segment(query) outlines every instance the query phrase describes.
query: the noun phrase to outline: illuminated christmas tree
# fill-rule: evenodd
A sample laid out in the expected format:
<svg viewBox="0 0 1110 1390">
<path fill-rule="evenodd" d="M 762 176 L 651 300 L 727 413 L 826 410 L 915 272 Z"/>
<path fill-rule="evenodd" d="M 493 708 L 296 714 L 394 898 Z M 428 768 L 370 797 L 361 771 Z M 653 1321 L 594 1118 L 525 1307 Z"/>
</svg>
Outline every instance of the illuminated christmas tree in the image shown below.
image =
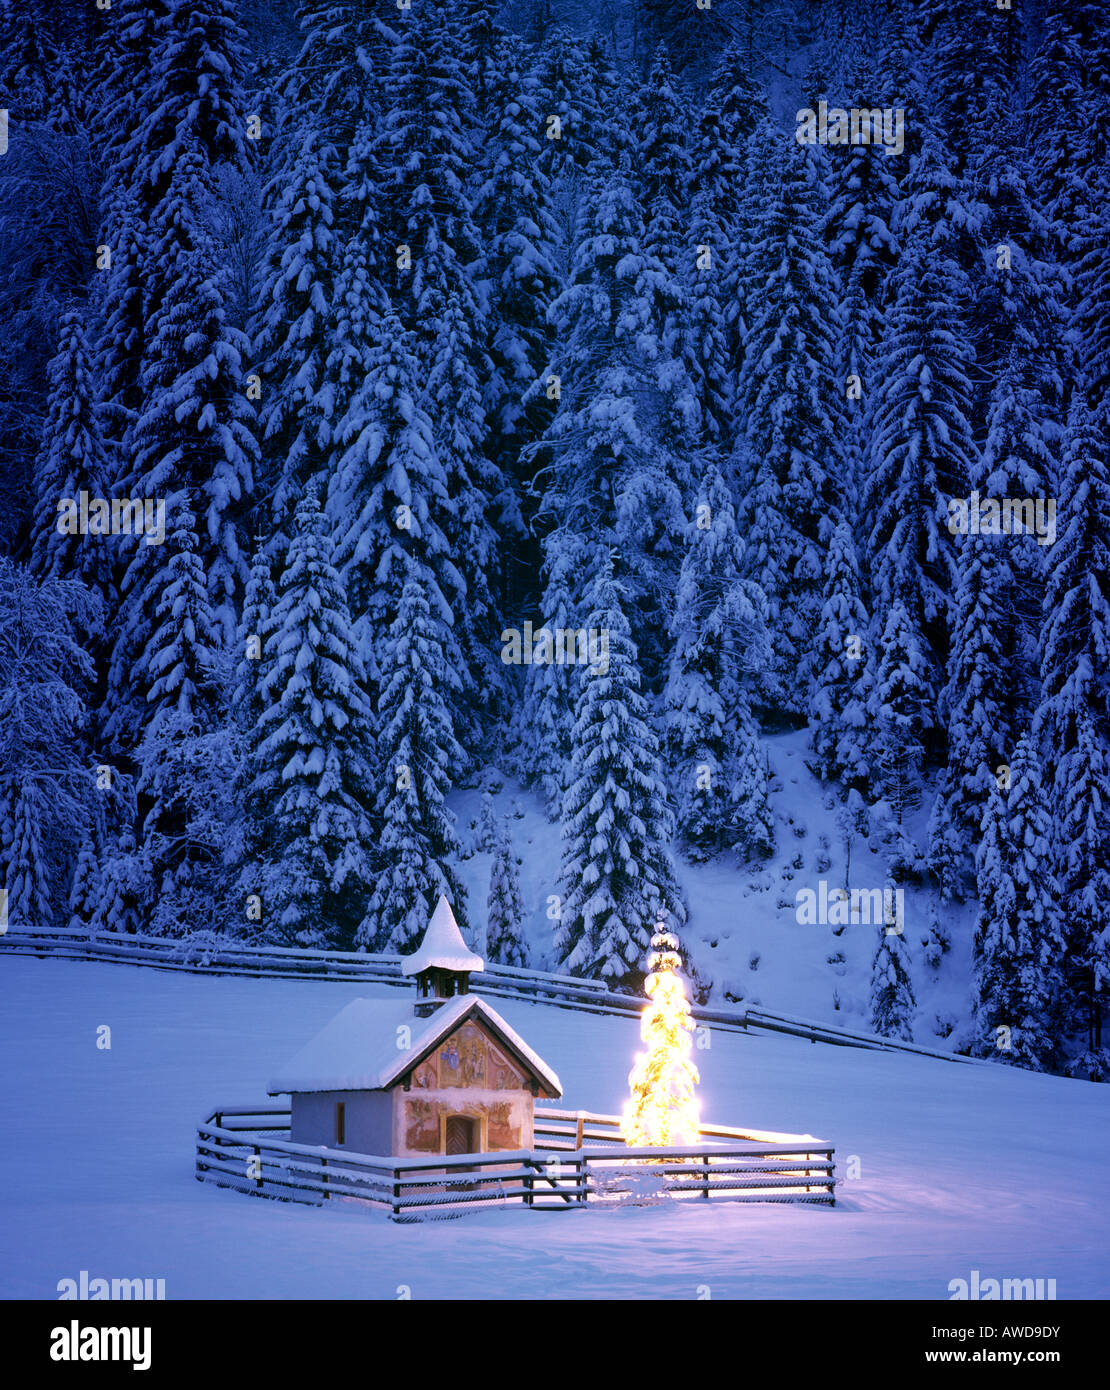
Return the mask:
<svg viewBox="0 0 1110 1390">
<path fill-rule="evenodd" d="M 652 939 L 645 990 L 649 1000 L 641 1019 L 641 1037 L 649 1050 L 638 1056 L 629 1077 L 631 1095 L 622 1120 L 622 1135 L 628 1145 L 668 1147 L 698 1142 L 699 1120 L 694 1090 L 700 1076 L 690 1057 L 694 1026 L 685 989 L 677 972 L 681 964 L 678 940 L 659 921 Z"/>
</svg>

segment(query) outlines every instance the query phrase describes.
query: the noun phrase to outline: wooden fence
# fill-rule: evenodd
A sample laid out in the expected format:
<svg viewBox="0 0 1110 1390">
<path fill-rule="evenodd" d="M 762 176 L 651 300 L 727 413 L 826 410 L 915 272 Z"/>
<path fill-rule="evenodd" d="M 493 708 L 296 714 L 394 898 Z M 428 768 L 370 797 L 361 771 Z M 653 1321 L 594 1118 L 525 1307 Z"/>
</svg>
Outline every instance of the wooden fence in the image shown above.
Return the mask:
<svg viewBox="0 0 1110 1390">
<path fill-rule="evenodd" d="M 223 1107 L 209 1115 L 197 1131 L 196 1179 L 266 1197 L 321 1205 L 324 1201 L 347 1200 L 386 1210 L 398 1221 L 461 1214 L 461 1210 L 513 1203 L 553 1210 L 579 1209 L 585 1204 L 700 1199 L 808 1202 L 835 1205 L 834 1148 L 815 1138 L 705 1126 L 701 1144 L 664 1149 L 627 1147 L 620 1141 L 618 1117 L 579 1111 L 536 1110 L 534 1149 L 449 1157 L 405 1158 L 371 1156 L 289 1142 L 290 1112 L 288 1106 Z"/>
<path fill-rule="evenodd" d="M 222 943 L 219 938 L 176 939 L 102 934 L 70 929 L 14 930 L 0 936 L 0 952 L 148 966 L 165 970 L 285 978 L 367 982 L 412 987 L 401 973 L 399 956 Z M 472 978 L 471 986 L 475 994 L 543 1002 L 575 1011 L 639 1018 L 644 999 L 611 991 L 601 982 L 538 971 L 488 964 L 483 973 Z M 723 1009 L 694 1005 L 691 1011 L 695 1022 L 723 1032 L 768 1031 L 839 1046 L 909 1053 L 957 1063 L 981 1065 L 978 1060 L 900 1040 L 851 1031 L 831 1024 L 753 1009 Z"/>
</svg>

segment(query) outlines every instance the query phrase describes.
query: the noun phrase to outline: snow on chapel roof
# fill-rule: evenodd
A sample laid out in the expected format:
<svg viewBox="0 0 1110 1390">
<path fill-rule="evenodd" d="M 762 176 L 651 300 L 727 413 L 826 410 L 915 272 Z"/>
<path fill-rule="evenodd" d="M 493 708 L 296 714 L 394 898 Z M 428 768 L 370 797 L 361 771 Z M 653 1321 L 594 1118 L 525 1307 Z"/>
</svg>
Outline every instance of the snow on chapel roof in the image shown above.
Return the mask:
<svg viewBox="0 0 1110 1390">
<path fill-rule="evenodd" d="M 489 1025 L 556 1098 L 563 1093 L 559 1077 L 520 1037 L 493 1008 L 477 996 L 463 995 L 446 1002 L 425 1020 L 414 1019 L 410 1002 L 386 1001 L 358 998 L 346 1006 L 290 1061 L 268 1088 L 268 1094 L 321 1091 L 380 1090 L 390 1087 L 468 1015 Z M 398 1045 L 403 1037 L 409 1046 Z"/>
<path fill-rule="evenodd" d="M 401 969 L 404 976 L 411 976 L 433 967 L 459 972 L 478 972 L 484 970 L 484 961 L 467 947 L 450 906 L 445 897 L 441 894 L 420 946 L 416 952 L 402 959 Z"/>
</svg>

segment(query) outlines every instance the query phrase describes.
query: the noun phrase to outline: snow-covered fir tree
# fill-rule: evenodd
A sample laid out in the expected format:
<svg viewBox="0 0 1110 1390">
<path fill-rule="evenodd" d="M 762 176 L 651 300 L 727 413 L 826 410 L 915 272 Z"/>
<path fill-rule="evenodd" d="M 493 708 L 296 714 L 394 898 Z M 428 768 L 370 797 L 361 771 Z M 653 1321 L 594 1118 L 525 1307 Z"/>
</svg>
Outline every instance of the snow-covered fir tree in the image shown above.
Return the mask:
<svg viewBox="0 0 1110 1390">
<path fill-rule="evenodd" d="M 1014 741 L 1009 697 L 1013 682 L 1001 641 L 1007 625 L 1001 580 L 1008 572 L 1002 547 L 1009 543 L 1005 538 L 966 536 L 959 548 L 960 578 L 955 598 L 948 680 L 940 695 L 940 715 L 946 721 L 948 754 L 929 821 L 929 862 L 946 900 L 954 893 L 962 896 L 968 878 L 973 876 L 975 848 L 988 795 Z"/>
<path fill-rule="evenodd" d="M 818 213 L 799 151 L 783 156 L 775 170 L 778 185 L 762 221 L 760 241 L 748 269 L 754 287 L 739 391 L 744 428 L 756 461 L 744 499 L 742 518 L 748 545 L 749 574 L 762 584 L 768 599 L 774 661 L 766 689 L 783 710 L 800 712 L 806 705 L 804 686 L 794 678 L 801 672 L 820 608 L 823 553 L 840 507 L 835 481 L 838 471 L 840 397 L 835 364 L 837 304 L 831 267 L 819 236 Z"/>
<path fill-rule="evenodd" d="M 272 647 L 260 691 L 261 716 L 257 732 L 257 767 L 246 802 L 254 823 L 245 838 L 240 883 L 243 894 L 257 894 L 267 936 L 292 944 L 350 946 L 360 925 L 374 878 L 371 867 L 373 778 L 371 761 L 373 715 L 365 687 L 365 672 L 353 639 L 343 585 L 334 563 L 330 527 L 311 488 L 297 505 L 295 532 L 279 576 L 272 620 Z"/>
<path fill-rule="evenodd" d="M 615 983 L 629 980 L 642 966 L 660 906 L 682 922 L 686 914 L 674 877 L 669 847 L 674 818 L 660 770 L 658 745 L 641 691 L 636 652 L 622 605 L 622 595 L 609 567 L 599 576 L 587 627 L 607 636 L 606 661 L 595 671 L 579 667 L 573 738 L 573 759 L 562 814 L 563 853 L 560 877 L 560 916 L 555 935 L 555 952 L 562 966 L 575 973 L 590 970 Z"/>
<path fill-rule="evenodd" d="M 840 519 L 833 533 L 826 555 L 822 605 L 812 658 L 813 676 L 809 699 L 809 724 L 814 770 L 820 778 L 862 786 L 869 776 L 871 739 L 868 728 L 868 706 L 871 689 L 872 662 L 869 639 L 870 625 L 862 600 L 856 543 L 848 520 Z"/>
<path fill-rule="evenodd" d="M 526 968 L 529 956 L 523 934 L 524 909 L 519 882 L 520 860 L 514 849 L 507 821 L 503 817 L 496 830 L 487 905 L 486 959 L 498 964 Z"/>
<path fill-rule="evenodd" d="M 68 890 L 79 849 L 89 836 L 95 794 L 92 768 L 84 740 L 88 696 L 93 684 L 95 668 L 78 635 L 96 626 L 103 612 L 97 599 L 78 580 L 49 578 L 37 583 L 25 568 L 0 557 L 0 883 L 7 888 L 9 923 L 29 927 L 65 926 Z"/>
<path fill-rule="evenodd" d="M 1106 464 L 1107 414 L 1091 418 L 1084 391 L 1076 391 L 1069 422 L 1061 479 L 1061 511 L 1056 542 L 1051 548 L 1042 619 L 1040 657 L 1041 693 L 1034 725 L 1049 768 L 1054 768 L 1055 858 L 1066 930 L 1073 1026 L 1086 1031 L 1090 1070 L 1103 1071 L 1102 1016 L 1107 1006 L 1108 942 L 1103 908 L 1110 837 L 1110 785 L 1106 782 L 1110 755 L 1110 711 L 1107 694 L 1110 665 L 1110 470 Z"/>
<path fill-rule="evenodd" d="M 448 697 L 460 680 L 449 660 L 445 626 L 430 598 L 426 573 L 410 562 L 398 611 L 380 659 L 382 685 L 377 707 L 376 816 L 380 826 L 373 888 L 356 942 L 370 950 L 410 952 L 419 941 L 440 895 L 446 896 L 465 930 L 467 895 L 453 865 L 460 852 L 452 816 L 444 798 L 466 757 L 453 732 Z"/>
<path fill-rule="evenodd" d="M 759 586 L 743 577 L 744 547 L 738 533 L 732 499 L 719 470 L 712 466 L 704 477 L 678 581 L 672 626 L 673 642 L 664 697 L 667 752 L 677 809 L 677 829 L 689 857 L 701 861 L 723 848 L 735 846 L 741 853 L 768 853 L 774 840 L 769 806 L 767 763 L 750 706 L 749 683 L 769 659 L 765 598 Z"/>
<path fill-rule="evenodd" d="M 897 598 L 886 614 L 878 644 L 875 677 L 867 710 L 874 727 L 872 759 L 877 789 L 890 804 L 900 825 L 907 810 L 918 803 L 921 794 L 922 746 L 933 717 L 929 696 L 927 663 L 903 600 Z"/>
<path fill-rule="evenodd" d="M 871 1027 L 876 1033 L 909 1041 L 913 1040 L 912 1023 L 916 1002 L 909 967 L 909 958 L 903 930 L 889 924 L 882 924 L 878 930 L 878 939 L 871 970 Z"/>
<path fill-rule="evenodd" d="M 986 805 L 976 857 L 979 909 L 974 941 L 975 1051 L 982 1056 L 1015 1065 L 1043 1069 L 1060 1048 L 1061 998 L 1064 941 L 1059 912 L 1059 888 L 1054 870 L 1052 836 L 1045 780 L 1031 737 L 1023 735 L 1014 751 L 1011 765 L 998 778 Z"/>
<path fill-rule="evenodd" d="M 109 584 L 111 572 L 110 540 L 106 537 L 87 536 L 64 531 L 66 506 L 78 508 L 81 491 L 95 499 L 107 496 L 108 469 L 96 381 L 81 311 L 69 310 L 61 318 L 57 351 L 50 365 L 50 385 L 42 447 L 35 467 L 36 525 L 31 569 L 41 577 L 80 577 L 88 586 L 102 590 Z"/>
<path fill-rule="evenodd" d="M 525 671 L 524 694 L 513 732 L 519 768 L 525 781 L 541 789 L 550 815 L 556 819 L 561 813 L 562 800 L 571 763 L 576 667 L 565 662 L 532 660 Z M 597 546 L 589 538 L 571 531 L 557 530 L 550 533 L 544 542 L 544 588 L 541 600 L 541 632 L 552 634 L 579 631 L 585 606 L 581 599 L 602 561 Z"/>
</svg>

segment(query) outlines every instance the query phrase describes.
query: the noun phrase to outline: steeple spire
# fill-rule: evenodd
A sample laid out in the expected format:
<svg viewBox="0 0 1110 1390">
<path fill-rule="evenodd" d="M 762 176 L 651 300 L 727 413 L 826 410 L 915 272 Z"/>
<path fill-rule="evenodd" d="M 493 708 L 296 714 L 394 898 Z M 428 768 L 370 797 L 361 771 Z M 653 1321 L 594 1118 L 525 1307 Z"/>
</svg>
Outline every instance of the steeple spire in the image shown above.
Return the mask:
<svg viewBox="0 0 1110 1390">
<path fill-rule="evenodd" d="M 467 947 L 450 905 L 441 894 L 420 946 L 414 953 L 403 958 L 401 968 L 403 975 L 416 977 L 419 993 L 415 1011 L 418 1016 L 427 1016 L 447 1000 L 457 995 L 469 993 L 470 973 L 484 971 L 484 960 Z"/>
</svg>

